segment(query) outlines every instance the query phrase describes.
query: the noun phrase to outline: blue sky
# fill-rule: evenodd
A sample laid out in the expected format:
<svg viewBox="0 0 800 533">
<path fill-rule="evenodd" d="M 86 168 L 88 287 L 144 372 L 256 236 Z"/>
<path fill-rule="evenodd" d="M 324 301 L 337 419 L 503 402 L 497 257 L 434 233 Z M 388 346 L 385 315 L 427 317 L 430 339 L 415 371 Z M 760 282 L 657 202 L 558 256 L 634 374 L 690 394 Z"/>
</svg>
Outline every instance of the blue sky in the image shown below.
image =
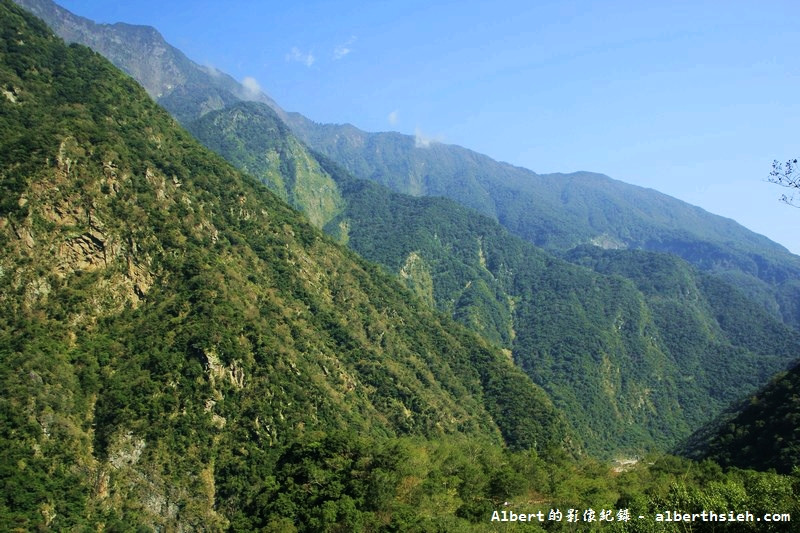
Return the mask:
<svg viewBox="0 0 800 533">
<path fill-rule="evenodd" d="M 367 131 L 395 130 L 457 144 L 541 173 L 588 170 L 661 191 L 735 220 L 800 254 L 800 210 L 776 202 L 782 190 L 765 182 L 772 160 L 800 156 L 800 62 L 800 2 L 679 2 L 567 2 L 384 2 L 142 1 L 126 3 L 84 0 L 65 0 L 60 3 L 72 12 L 100 22 L 125 22 L 152 25 L 196 62 L 211 65 L 240 79 L 251 78 L 283 107 L 319 122 L 351 123 Z"/>
</svg>

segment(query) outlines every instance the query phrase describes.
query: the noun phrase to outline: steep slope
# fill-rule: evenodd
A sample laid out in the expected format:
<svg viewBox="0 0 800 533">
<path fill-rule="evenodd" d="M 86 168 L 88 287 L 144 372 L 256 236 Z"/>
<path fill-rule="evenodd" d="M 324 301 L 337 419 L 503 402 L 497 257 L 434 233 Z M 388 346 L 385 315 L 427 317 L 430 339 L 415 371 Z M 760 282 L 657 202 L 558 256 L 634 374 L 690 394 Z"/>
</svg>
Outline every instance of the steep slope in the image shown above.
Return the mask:
<svg viewBox="0 0 800 533">
<path fill-rule="evenodd" d="M 74 15 L 47 0 L 17 0 L 21 4 L 46 20 L 62 38 L 92 47 L 139 80 L 160 103 L 185 125 L 208 112 L 241 100 L 260 101 L 270 106 L 304 143 L 336 161 L 357 177 L 373 180 L 405 194 L 447 197 L 492 217 L 515 234 L 535 244 L 558 252 L 589 242 L 603 246 L 648 249 L 676 254 L 702 269 L 717 274 L 790 325 L 800 326 L 800 260 L 781 246 L 728 220 L 657 192 L 626 184 L 595 173 L 537 175 L 529 170 L 509 165 L 460 147 L 425 141 L 396 133 L 366 133 L 350 125 L 318 124 L 297 113 L 286 113 L 262 92 L 249 90 L 226 75 L 195 64 L 171 46 L 152 28 L 124 25 L 98 25 Z"/>
<path fill-rule="evenodd" d="M 798 360 L 800 337 L 730 285 L 710 275 L 698 272 L 680 259 L 668 255 L 641 251 L 607 251 L 588 246 L 585 257 L 610 255 L 615 268 L 592 265 L 603 276 L 596 276 L 544 254 L 486 219 L 440 199 L 417 199 L 395 194 L 383 199 L 375 186 L 356 184 L 344 188 L 350 245 L 365 257 L 387 264 L 413 287 L 424 287 L 430 278 L 435 304 L 477 331 L 512 349 L 515 361 L 538 383 L 546 388 L 590 442 L 635 447 L 648 439 L 663 444 L 688 427 L 694 427 L 738 398 L 742 390 L 755 390 L 770 377 L 772 372 Z"/>
<path fill-rule="evenodd" d="M 206 146 L 221 154 L 237 167 L 262 181 L 280 197 L 305 214 L 315 226 L 322 228 L 341 212 L 344 204 L 336 182 L 321 168 L 319 163 L 293 135 L 274 110 L 262 103 L 250 102 L 240 102 L 224 108 L 224 112 L 213 112 L 185 124 L 188 130 Z"/>
<path fill-rule="evenodd" d="M 682 454 L 698 459 L 711 459 L 722 465 L 763 470 L 773 469 L 780 473 L 790 473 L 800 466 L 800 391 L 800 365 L 780 374 L 768 385 L 719 417 L 715 423 L 708 425 L 697 432 L 682 446 Z"/>
<path fill-rule="evenodd" d="M 515 362 L 549 392 L 589 449 L 598 454 L 637 453 L 644 449 L 661 448 L 691 427 L 698 415 L 691 404 L 682 402 L 682 392 L 674 381 L 675 365 L 656 342 L 649 341 L 647 336 L 658 337 L 644 299 L 630 283 L 597 275 L 554 258 L 515 237 L 489 219 L 442 199 L 424 199 L 382 192 L 373 184 L 358 182 L 342 189 L 349 206 L 345 213 L 351 246 L 363 256 L 385 264 L 411 287 L 431 299 L 441 309 L 509 350 Z"/>
<path fill-rule="evenodd" d="M 179 530 L 265 527 L 276 515 L 311 520 L 313 514 L 277 501 L 287 488 L 271 476 L 279 468 L 287 470 L 297 449 L 339 431 L 342 451 L 357 439 L 414 435 L 427 438 L 469 437 L 476 444 L 544 449 L 561 447 L 566 439 L 564 424 L 545 394 L 499 352 L 459 326 L 436 315 L 379 270 L 329 240 L 267 190 L 201 147 L 132 81 L 95 53 L 80 46 L 67 47 L 41 23 L 6 0 L 0 3 L 0 195 L 0 380 L 4 393 L 0 402 L 3 498 L 0 502 L 0 528 L 10 530 L 148 526 Z M 321 495 L 320 505 L 368 506 L 363 492 L 346 496 Z"/>
<path fill-rule="evenodd" d="M 121 23 L 111 24 L 97 24 L 90 20 L 73 14 L 49 0 L 14 0 L 20 5 L 42 19 L 65 41 L 83 44 L 102 54 L 118 67 L 132 76 L 145 88 L 152 98 L 158 101 L 182 122 L 194 119 L 207 112 L 241 100 L 251 100 L 265 103 L 283 115 L 283 112 L 272 99 L 259 90 L 248 89 L 223 72 L 193 62 L 180 51 L 167 43 L 153 27 Z"/>
<path fill-rule="evenodd" d="M 416 143 L 413 138 L 396 134 L 366 134 L 350 126 L 316 125 L 294 113 L 289 118 L 296 129 L 321 146 L 335 145 L 329 150 L 353 169 L 380 181 L 402 178 L 400 188 L 416 194 L 456 194 L 459 201 L 485 211 L 530 239 L 557 249 L 588 240 L 602 246 L 642 246 L 681 253 L 702 267 L 723 275 L 769 309 L 790 318 L 797 313 L 798 282 L 793 267 L 764 258 L 764 248 L 781 256 L 781 247 L 730 222 L 657 193 L 622 184 L 594 174 L 539 176 L 457 147 Z M 584 313 L 584 325 L 563 324 L 586 335 L 587 340 L 570 339 L 572 348 L 563 348 L 555 319 L 523 319 L 506 288 L 497 289 L 484 266 L 472 264 L 476 258 L 469 247 L 448 245 L 474 255 L 454 261 L 439 249 L 424 257 L 409 239 L 416 227 L 414 217 L 401 216 L 377 233 L 369 229 L 374 221 L 356 225 L 354 212 L 346 213 L 341 192 L 332 177 L 336 172 L 325 172 L 269 112 L 251 104 L 232 105 L 235 121 L 210 112 L 197 99 L 159 100 L 184 120 L 203 114 L 203 119 L 186 123 L 193 132 L 235 164 L 253 174 L 338 239 L 347 243 L 352 229 L 360 233 L 351 246 L 396 271 L 418 295 L 508 349 L 525 343 L 528 353 L 551 353 L 553 344 L 567 360 L 588 356 L 599 338 L 603 347 L 598 353 L 610 353 L 616 335 L 609 324 L 597 324 Z M 722 368 L 748 368 L 749 387 L 786 364 L 788 355 L 728 340 L 706 305 L 687 323 L 698 342 L 690 352 L 675 341 L 683 334 L 661 315 L 670 316 L 669 308 L 651 304 L 649 296 L 636 295 L 623 283 L 609 295 L 612 307 L 622 301 L 646 308 L 641 321 L 660 320 L 655 351 L 673 362 L 656 364 L 658 370 L 638 368 L 643 383 L 665 374 L 690 376 L 693 386 L 685 390 L 685 412 L 678 413 L 674 405 L 660 410 L 660 416 L 675 421 L 685 419 L 691 427 L 722 406 L 733 390 L 696 377 L 708 375 L 713 365 L 696 361 L 700 355 L 716 354 L 713 361 L 723 361 Z M 638 420 L 635 431 L 607 428 L 601 401 L 587 401 L 590 414 L 575 424 L 584 429 L 589 424 L 607 429 L 583 431 L 586 440 L 614 448 L 621 442 L 636 446 L 657 435 L 666 442 L 687 428 L 680 423 L 666 432 L 649 417 L 615 414 L 617 425 L 629 417 Z M 563 305 L 572 309 L 605 307 L 581 294 L 582 301 L 561 301 L 558 292 L 548 312 L 556 316 Z M 403 242 L 411 246 L 404 256 L 393 255 L 389 249 L 368 250 L 380 240 L 387 244 Z M 667 378 L 657 393 L 675 397 L 675 378 Z M 533 324 L 551 333 L 514 337 Z M 699 407 L 710 387 L 713 400 L 709 413 Z M 551 371 L 538 373 L 539 383 L 554 383 Z M 553 283 L 567 296 L 575 291 L 548 278 L 543 286 Z M 573 392 L 569 405 L 573 412 L 584 412 Z M 574 389 L 577 384 L 563 372 L 565 390 Z M 629 343 L 622 353 L 628 354 L 645 350 Z M 580 389 L 605 391 L 619 390 L 607 385 Z M 464 242 L 477 242 L 477 235 L 467 230 Z M 454 187 L 447 176 L 456 176 L 462 186 Z M 630 413 L 650 409 L 644 401 Z M 652 424 L 650 429 L 634 436 L 643 425 Z M 629 398 L 643 397 L 631 389 Z M 396 233 L 406 227 L 410 230 L 405 236 Z M 759 323 L 769 330 L 775 324 Z M 361 196 L 368 203 L 371 193 Z M 532 356 L 520 356 L 519 363 Z"/>
<path fill-rule="evenodd" d="M 727 290 L 704 290 L 709 281 L 680 259 L 660 254 L 630 251 L 614 255 L 620 268 L 630 253 L 631 271 L 608 269 L 602 276 L 557 259 L 517 237 L 492 220 L 445 199 L 414 197 L 395 193 L 375 183 L 353 178 L 324 156 L 311 154 L 294 138 L 275 113 L 261 103 L 240 103 L 209 113 L 189 126 L 201 141 L 237 165 L 269 183 L 279 168 L 303 168 L 318 176 L 307 182 L 334 183 L 343 208 L 324 228 L 365 257 L 384 265 L 424 300 L 503 348 L 556 400 L 588 449 L 600 453 L 635 451 L 655 447 L 666 447 L 738 398 L 741 389 L 753 391 L 796 357 L 797 335 L 748 300 L 728 307 L 741 313 L 735 317 L 749 321 L 748 336 L 739 335 L 742 325 L 716 312 L 727 306 Z M 655 288 L 626 282 L 620 276 L 635 279 L 653 277 L 686 279 L 687 290 L 664 283 Z M 567 258 L 594 267 L 591 253 L 608 254 L 599 248 L 588 247 L 583 258 L 576 252 Z M 676 310 L 692 309 L 691 319 L 675 321 Z M 321 198 L 329 195 L 330 187 L 316 189 Z M 636 267 L 638 257 L 652 258 L 649 263 Z M 696 341 L 682 346 L 680 338 Z"/>
<path fill-rule="evenodd" d="M 622 276 L 633 281 L 646 297 L 666 349 L 678 364 L 682 381 L 707 392 L 691 400 L 708 408 L 710 401 L 720 408 L 738 399 L 745 389 L 753 390 L 771 378 L 772 369 L 788 366 L 798 359 L 800 339 L 797 331 L 779 322 L 759 305 L 747 298 L 736 288 L 714 276 L 698 271 L 683 260 L 672 255 L 635 250 L 604 250 L 590 245 L 573 249 L 567 257 L 574 262 L 590 267 L 603 274 Z"/>
</svg>

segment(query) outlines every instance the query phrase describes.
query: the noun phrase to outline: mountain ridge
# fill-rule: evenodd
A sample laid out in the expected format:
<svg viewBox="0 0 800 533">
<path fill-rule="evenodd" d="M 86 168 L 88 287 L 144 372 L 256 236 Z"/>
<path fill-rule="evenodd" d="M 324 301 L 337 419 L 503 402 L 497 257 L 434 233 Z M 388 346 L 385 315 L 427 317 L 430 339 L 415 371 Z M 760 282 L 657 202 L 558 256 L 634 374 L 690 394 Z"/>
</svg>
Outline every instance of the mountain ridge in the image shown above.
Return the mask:
<svg viewBox="0 0 800 533">
<path fill-rule="evenodd" d="M 359 517 L 377 522 L 374 511 L 386 503 L 367 501 L 364 488 L 398 467 L 379 450 L 388 443 L 415 437 L 421 447 L 469 440 L 474 448 L 510 454 L 510 450 L 574 450 L 563 419 L 546 396 L 496 348 L 425 306 L 391 277 L 328 238 L 261 185 L 198 144 L 131 79 L 87 47 L 63 44 L 43 23 L 9 1 L 0 1 L 0 86 L 9 93 L 0 97 L 0 244 L 0 382 L 5 393 L 0 400 L 0 477 L 7 489 L 0 503 L 2 529 L 165 528 L 179 530 L 262 529 L 279 516 L 311 531 L 322 523 L 344 524 Z M 301 512 L 313 484 L 275 476 L 302 463 L 293 454 L 316 449 L 322 442 L 335 461 L 359 451 L 361 475 L 324 485 L 334 492 L 317 494 L 318 505 Z M 473 496 L 453 494 L 455 507 L 438 511 L 456 521 L 455 510 L 473 505 Z M 396 477 L 383 491 L 393 491 L 402 480 Z"/>
<path fill-rule="evenodd" d="M 264 102 L 283 116 L 284 112 L 270 97 L 259 90 L 248 89 L 227 74 L 213 68 L 200 65 L 192 61 L 182 52 L 165 41 L 162 35 L 153 27 L 118 22 L 113 24 L 99 24 L 86 18 L 75 15 L 50 0 L 20 0 L 16 3 L 46 21 L 53 30 L 66 41 L 83 44 L 99 52 L 121 69 L 139 81 L 151 97 L 164 102 L 180 120 L 189 120 L 197 117 L 193 113 L 201 114 L 239 100 L 250 100 Z M 192 105 L 186 107 L 182 102 L 187 98 L 192 99 Z"/>
<path fill-rule="evenodd" d="M 335 147 L 345 146 L 337 162 L 356 174 L 374 172 L 378 168 L 385 169 L 377 181 L 391 181 L 393 174 L 401 173 L 407 178 L 404 187 L 414 194 L 432 193 L 445 195 L 452 191 L 472 197 L 455 199 L 489 214 L 514 232 L 515 209 L 527 216 L 534 212 L 534 224 L 517 234 L 542 245 L 563 239 L 562 249 L 550 249 L 558 253 L 565 253 L 570 246 L 588 241 L 611 247 L 631 247 L 631 237 L 642 239 L 642 223 L 627 223 L 627 234 L 607 230 L 611 219 L 591 206 L 586 197 L 586 187 L 567 189 L 565 183 L 583 180 L 591 184 L 610 184 L 615 187 L 621 183 L 608 177 L 591 174 L 540 176 L 531 171 L 510 165 L 497 163 L 490 158 L 464 148 L 432 143 L 425 147 L 418 147 L 415 138 L 396 133 L 368 134 L 353 126 L 316 125 L 298 114 L 288 114 L 295 131 L 306 129 L 309 136 L 319 134 L 320 138 L 311 142 L 334 143 Z M 769 262 L 750 257 L 746 251 L 727 248 L 724 242 L 699 243 L 688 235 L 679 231 L 662 233 L 644 243 L 649 248 L 688 256 L 698 266 L 711 270 L 744 290 L 748 296 L 791 324 L 796 316 L 800 316 L 800 306 L 792 304 L 795 294 L 800 295 L 800 283 L 794 282 L 796 271 L 792 265 L 773 267 Z M 478 187 L 454 187 L 440 176 L 428 177 L 408 154 L 429 155 L 433 152 L 448 154 L 448 149 L 464 156 L 444 158 L 450 175 L 459 176 L 462 184 L 477 183 Z M 528 196 L 528 204 L 518 205 L 504 214 L 499 213 L 493 195 L 512 200 L 532 177 L 561 185 L 533 198 Z M 198 113 L 196 100 L 189 98 L 186 102 L 161 100 L 176 116 L 193 117 L 206 114 L 202 109 Z M 389 156 L 384 167 L 376 167 L 362 154 L 347 147 L 351 145 L 364 149 L 370 143 L 370 150 L 380 149 L 380 153 Z M 498 179 L 470 170 L 470 163 L 492 169 L 500 168 L 504 182 L 492 190 L 486 190 L 483 185 L 495 183 Z M 326 226 L 339 207 L 327 207 L 312 215 L 318 226 Z M 419 295 L 433 301 L 433 296 L 427 296 L 436 287 L 431 280 L 410 278 L 414 280 Z M 745 233 L 756 248 L 766 243 L 768 248 L 780 254 L 786 252 L 780 246 L 750 232 Z M 336 228 L 328 228 L 342 243 L 348 240 L 348 224 L 342 219 Z M 674 200 L 658 192 L 625 185 L 623 191 L 645 192 L 671 204 Z M 341 206 L 336 190 L 329 188 L 329 206 Z M 701 221 L 706 214 L 699 208 L 680 203 Z M 578 216 L 560 208 L 569 204 L 584 210 L 584 215 Z M 583 227 L 583 236 L 576 240 L 567 233 L 576 227 Z M 759 276 L 781 283 L 787 278 L 786 287 L 772 287 Z M 283 188 L 283 199 L 291 200 L 286 186 L 273 183 L 273 190 Z M 308 206 L 301 201 L 293 204 L 309 214 Z M 609 201 L 612 211 L 620 209 L 620 201 Z M 670 210 L 661 208 L 661 217 L 670 220 Z M 543 209 L 539 200 L 559 208 Z M 740 226 L 722 222 L 723 229 Z M 636 197 L 627 200 L 627 204 L 637 204 Z M 726 239 L 726 233 L 720 232 L 718 241 Z M 382 138 L 390 138 L 393 142 L 382 144 Z M 580 221 L 590 219 L 597 227 Z M 702 228 L 702 224 L 693 223 L 688 226 Z M 773 270 L 777 275 L 767 274 Z"/>
<path fill-rule="evenodd" d="M 569 418 L 586 449 L 598 453 L 640 453 L 644 449 L 666 445 L 738 398 L 737 386 L 752 391 L 796 358 L 778 339 L 797 344 L 797 336 L 750 302 L 740 300 L 734 307 L 752 319 L 750 330 L 766 339 L 763 344 L 746 343 L 707 301 L 726 291 L 711 291 L 701 274 L 680 259 L 652 252 L 620 251 L 612 258 L 589 261 L 598 251 L 594 246 L 579 254 L 577 248 L 563 258 L 580 266 L 556 258 L 511 234 L 494 220 L 444 198 L 407 196 L 373 182 L 354 178 L 326 156 L 305 152 L 273 111 L 259 103 L 238 103 L 206 115 L 188 125 L 192 133 L 239 168 L 246 168 L 266 183 L 272 179 L 277 153 L 285 168 L 308 167 L 305 161 L 316 158 L 319 164 L 312 170 L 337 187 L 342 208 L 323 228 L 364 257 L 385 266 L 423 300 L 505 349 L 536 383 L 544 387 Z M 686 287 L 670 297 L 634 284 L 655 275 L 667 282 L 684 278 Z M 642 271 L 618 268 L 628 259 L 642 262 Z M 694 340 L 690 351 L 672 340 L 681 336 Z M 708 378 L 716 370 L 727 376 L 716 385 Z M 681 308 L 694 311 L 672 326 Z M 738 372 L 746 376 L 747 384 L 727 378 Z M 685 373 L 695 376 L 689 383 L 675 377 Z M 617 270 L 602 270 L 611 263 Z M 731 292 L 738 291 L 720 281 Z"/>
<path fill-rule="evenodd" d="M 415 136 L 392 131 L 382 132 L 366 132 L 351 124 L 326 124 L 313 121 L 296 112 L 289 112 L 289 125 L 295 133 L 311 147 L 330 157 L 333 150 L 337 148 L 345 148 L 350 156 L 355 158 L 352 162 L 345 159 L 333 158 L 358 177 L 381 181 L 365 176 L 365 169 L 355 166 L 356 162 L 365 165 L 371 164 L 358 159 L 359 155 L 351 147 L 377 146 L 381 145 L 381 138 L 389 138 L 401 145 L 402 151 L 413 146 L 415 154 L 425 154 L 428 148 L 435 146 L 441 147 L 445 151 L 453 150 L 459 152 L 465 160 L 477 161 L 480 165 L 495 164 L 502 169 L 512 187 L 522 187 L 528 181 L 536 179 L 562 182 L 566 185 L 553 194 L 558 195 L 565 194 L 570 181 L 583 181 L 583 186 L 598 181 L 625 187 L 636 193 L 655 194 L 659 199 L 672 201 L 703 215 L 709 215 L 723 222 L 724 227 L 733 225 L 735 234 L 741 229 L 747 230 L 754 244 L 769 246 L 777 250 L 789 252 L 786 248 L 764 236 L 750 231 L 733 219 L 711 213 L 702 208 L 674 198 L 653 188 L 630 184 L 613 178 L 604 174 L 590 171 L 558 172 L 540 174 L 525 167 L 493 159 L 489 156 L 462 146 L 440 142 L 434 142 L 424 147 L 415 142 Z M 420 195 L 402 189 L 411 187 L 407 182 L 403 182 L 389 188 L 414 195 Z M 490 209 L 476 209 L 496 218 L 498 214 Z M 576 241 L 567 244 L 567 248 L 581 243 Z M 482 178 L 476 174 L 477 180 Z M 435 196 L 440 194 L 425 194 Z"/>
<path fill-rule="evenodd" d="M 590 507 L 653 515 L 668 508 L 700 512 L 709 500 L 722 509 L 745 508 L 757 513 L 797 512 L 797 483 L 793 477 L 731 470 L 667 458 L 614 471 L 593 461 L 573 462 L 567 456 L 569 435 L 545 396 L 508 363 L 504 354 L 432 310 L 383 271 L 333 243 L 265 189 L 203 149 L 147 98 L 142 89 L 96 54 L 78 45 L 66 47 L 41 24 L 6 0 L 0 0 L 0 34 L 0 310 L 0 478 L 5 489 L 0 502 L 0 529 L 16 530 L 441 531 L 487 531 L 494 511 L 531 512 Z M 492 267 L 493 254 L 474 242 L 479 268 Z M 663 530 L 649 519 L 632 527 Z"/>
<path fill-rule="evenodd" d="M 221 71 L 215 71 L 215 75 L 209 74 L 209 68 L 194 63 L 179 51 L 165 42 L 157 30 L 147 27 L 157 38 L 158 43 L 164 48 L 169 47 L 170 54 L 179 54 L 192 69 L 212 79 L 217 74 L 226 81 L 222 84 L 236 99 L 258 101 L 268 105 L 291 127 L 295 134 L 316 150 L 327 155 L 331 155 L 321 144 L 318 131 L 328 129 L 335 131 L 343 130 L 359 138 L 358 145 L 364 145 L 365 140 L 372 136 L 389 136 L 396 139 L 402 139 L 404 145 L 416 145 L 414 136 L 393 132 L 366 133 L 350 123 L 342 125 L 317 123 L 296 112 L 286 112 L 262 91 L 250 91 Z M 91 47 L 100 48 L 110 37 L 91 38 L 88 29 L 95 28 L 113 29 L 116 25 L 98 24 L 70 13 L 50 0 L 20 0 L 16 2 L 46 19 L 53 28 L 70 42 L 80 37 L 91 42 L 82 42 Z M 628 184 L 601 174 L 585 171 L 569 173 L 538 174 L 526 168 L 508 163 L 495 161 L 490 157 L 456 145 L 449 145 L 433 141 L 428 147 L 437 145 L 456 149 L 466 154 L 468 159 L 488 160 L 504 167 L 508 170 L 521 170 L 531 176 L 542 177 L 587 176 L 604 179 L 630 187 L 634 190 L 658 192 L 663 198 L 672 198 L 654 189 Z M 198 118 L 197 112 L 192 116 L 183 116 L 174 102 L 161 102 L 175 115 L 186 121 Z M 165 98 L 147 80 L 147 76 L 133 76 L 140 79 L 153 97 L 157 99 Z M 784 247 L 763 236 L 747 231 L 757 239 L 759 245 L 768 245 L 784 251 Z M 130 73 L 130 67 L 121 59 L 115 59 L 115 53 L 100 51 L 111 58 L 113 62 Z M 347 163 L 335 157 L 333 158 L 358 177 L 366 177 L 363 172 L 349 167 Z M 70 31 L 70 24 L 77 24 L 85 28 L 83 32 Z M 118 23 L 119 27 L 136 28 L 132 25 Z M 680 204 L 688 205 L 696 209 L 702 209 L 677 199 Z M 211 109 L 200 106 L 200 112 L 204 113 Z M 496 213 L 483 211 L 492 216 L 497 217 Z M 478 205 L 468 205 L 482 211 Z M 223 105 L 218 105 L 212 109 L 220 109 Z M 190 76 L 186 74 L 181 75 L 185 78 Z M 717 218 L 726 218 L 711 214 Z M 72 22 L 73 18 L 80 22 Z M 120 35 L 113 39 L 121 39 Z M 399 190 L 403 188 L 391 187 Z"/>
<path fill-rule="evenodd" d="M 538 175 L 530 170 L 494 161 L 489 157 L 458 146 L 435 143 L 423 147 L 416 144 L 415 137 L 396 133 L 366 133 L 354 127 L 318 124 L 297 113 L 288 113 L 289 123 L 295 133 L 313 149 L 335 160 L 355 176 L 379 182 L 399 192 L 415 195 L 445 196 L 494 218 L 516 235 L 558 254 L 582 244 L 593 242 L 616 247 L 635 248 L 671 253 L 680 256 L 704 270 L 717 274 L 740 288 L 774 314 L 795 327 L 800 326 L 800 316 L 794 301 L 800 294 L 800 259 L 780 245 L 747 229 L 735 222 L 654 190 L 627 184 L 600 174 L 588 173 Z"/>
<path fill-rule="evenodd" d="M 712 460 L 726 467 L 733 466 L 761 470 L 772 470 L 786 474 L 796 473 L 800 465 L 800 399 L 797 392 L 800 387 L 800 366 L 796 366 L 779 374 L 762 389 L 732 406 L 714 420 L 694 433 L 677 448 L 678 453 L 697 460 Z"/>
</svg>

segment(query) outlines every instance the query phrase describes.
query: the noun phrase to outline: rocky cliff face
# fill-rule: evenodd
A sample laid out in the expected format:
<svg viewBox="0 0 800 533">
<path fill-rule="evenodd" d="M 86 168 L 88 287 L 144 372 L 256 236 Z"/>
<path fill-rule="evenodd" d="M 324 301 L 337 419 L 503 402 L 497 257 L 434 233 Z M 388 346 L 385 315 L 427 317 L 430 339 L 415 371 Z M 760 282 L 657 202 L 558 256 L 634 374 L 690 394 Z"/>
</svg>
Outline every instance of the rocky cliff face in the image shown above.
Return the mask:
<svg viewBox="0 0 800 533">
<path fill-rule="evenodd" d="M 283 115 L 283 112 L 272 99 L 260 91 L 251 91 L 226 74 L 209 67 L 198 65 L 165 41 L 158 31 L 151 27 L 120 23 L 112 24 L 97 24 L 90 20 L 73 14 L 49 0 L 19 0 L 17 3 L 45 21 L 65 41 L 86 45 L 100 53 L 138 81 L 154 99 L 159 101 L 182 121 L 188 121 L 212 110 L 219 109 L 240 100 L 251 100 L 265 103 Z"/>
</svg>

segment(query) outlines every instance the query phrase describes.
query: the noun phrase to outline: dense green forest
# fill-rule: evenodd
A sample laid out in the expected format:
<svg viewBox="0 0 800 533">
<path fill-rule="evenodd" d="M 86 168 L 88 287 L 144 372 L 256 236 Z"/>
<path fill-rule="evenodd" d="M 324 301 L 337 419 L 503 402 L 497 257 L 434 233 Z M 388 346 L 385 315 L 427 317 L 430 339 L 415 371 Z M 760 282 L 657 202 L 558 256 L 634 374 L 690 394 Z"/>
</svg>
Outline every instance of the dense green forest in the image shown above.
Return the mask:
<svg viewBox="0 0 800 533">
<path fill-rule="evenodd" d="M 720 276 L 790 325 L 800 326 L 800 261 L 781 246 L 728 220 L 652 190 L 640 188 L 589 172 L 542 175 L 497 161 L 461 147 L 435 143 L 418 146 L 414 137 L 393 133 L 368 133 L 349 125 L 318 124 L 298 113 L 287 113 L 265 93 L 248 89 L 223 72 L 191 61 L 181 51 L 169 45 L 154 28 L 124 24 L 98 24 L 68 12 L 49 0 L 16 0 L 49 23 L 62 38 L 92 47 L 140 82 L 152 96 L 186 126 L 207 113 L 248 99 L 268 105 L 307 145 L 331 158 L 357 177 L 382 183 L 397 191 L 410 194 L 449 197 L 492 218 L 523 239 L 559 253 L 581 244 L 592 243 L 608 247 L 638 248 L 677 254 L 696 266 Z"/>
<path fill-rule="evenodd" d="M 292 135 L 290 130 L 270 107 L 263 103 L 251 102 L 238 102 L 220 112 L 209 112 L 199 119 L 185 123 L 188 130 L 206 146 L 223 156 L 236 167 L 259 179 L 285 201 L 302 212 L 316 226 L 322 228 L 342 211 L 344 203 L 337 184 L 333 177 L 322 168 L 318 160 Z"/>
<path fill-rule="evenodd" d="M 589 459 L 546 393 L 509 361 L 500 338 L 488 342 L 429 306 L 387 272 L 337 244 L 254 179 L 240 173 L 201 146 L 148 98 L 143 89 L 90 49 L 66 45 L 38 21 L 7 0 L 0 0 L 0 362 L 0 484 L 0 529 L 7 531 L 56 530 L 141 531 L 162 530 L 261 531 L 685 531 L 687 525 L 655 522 L 666 510 L 800 514 L 800 471 L 785 474 L 721 468 L 714 463 L 655 456 L 613 466 Z M 521 513 L 563 514 L 560 520 L 529 523 L 493 523 L 494 511 Z M 792 531 L 791 523 L 746 522 L 725 531 Z M 609 276 L 608 280 L 638 294 L 630 280 Z M 714 531 L 716 524 L 698 523 L 693 531 Z"/>
<path fill-rule="evenodd" d="M 682 445 L 680 453 L 699 459 L 710 458 L 722 465 L 790 473 L 800 465 L 800 367 L 796 367 L 777 376 L 757 394 L 753 395 L 734 405 L 719 417 L 716 422 L 702 428 Z"/>
<path fill-rule="evenodd" d="M 794 326 L 800 325 L 797 303 L 800 292 L 800 260 L 779 245 L 742 227 L 733 221 L 717 216 L 653 190 L 634 186 L 591 172 L 540 175 L 526 169 L 495 161 L 488 157 L 458 146 L 439 143 L 419 147 L 414 137 L 393 132 L 367 133 L 351 125 L 319 124 L 297 113 L 289 113 L 286 118 L 294 133 L 313 149 L 331 158 L 357 177 L 378 182 L 399 192 L 420 196 L 445 196 L 484 214 L 497 221 L 517 236 L 552 251 L 565 251 L 582 244 L 592 243 L 606 247 L 640 249 L 676 254 L 705 271 L 712 272 L 733 284 L 776 316 Z"/>
<path fill-rule="evenodd" d="M 41 24 L 4 2 L 0 72 L 2 87 L 2 230 L 0 344 L 2 358 L 4 482 L 11 488 L 4 506 L 4 524 L 32 524 L 50 504 L 61 528 L 106 506 L 116 511 L 110 519 L 226 523 L 227 510 L 256 497 L 286 445 L 323 432 L 338 431 L 378 438 L 417 435 L 428 438 L 467 434 L 478 443 L 519 449 L 572 449 L 564 422 L 547 397 L 498 350 L 428 309 L 387 275 L 332 242 L 264 188 L 201 147 L 134 83 L 95 53 L 80 46 L 67 47 Z"/>
<path fill-rule="evenodd" d="M 677 257 L 642 251 L 607 251 L 595 246 L 579 247 L 564 257 L 581 267 L 555 258 L 509 232 L 493 220 L 445 199 L 414 197 L 393 192 L 378 184 L 356 179 L 327 157 L 307 151 L 271 108 L 261 103 L 243 102 L 208 114 L 188 125 L 198 139 L 234 164 L 275 188 L 297 208 L 310 215 L 331 234 L 368 259 L 384 265 L 422 299 L 504 349 L 547 392 L 567 417 L 586 450 L 607 455 L 669 448 L 746 392 L 751 392 L 796 359 L 800 344 L 796 334 L 724 281 L 702 273 Z M 317 191 L 316 202 L 308 193 L 292 194 L 292 188 Z M 322 218 L 318 206 L 339 205 Z M 289 181 L 274 176 L 289 175 Z"/>
</svg>

